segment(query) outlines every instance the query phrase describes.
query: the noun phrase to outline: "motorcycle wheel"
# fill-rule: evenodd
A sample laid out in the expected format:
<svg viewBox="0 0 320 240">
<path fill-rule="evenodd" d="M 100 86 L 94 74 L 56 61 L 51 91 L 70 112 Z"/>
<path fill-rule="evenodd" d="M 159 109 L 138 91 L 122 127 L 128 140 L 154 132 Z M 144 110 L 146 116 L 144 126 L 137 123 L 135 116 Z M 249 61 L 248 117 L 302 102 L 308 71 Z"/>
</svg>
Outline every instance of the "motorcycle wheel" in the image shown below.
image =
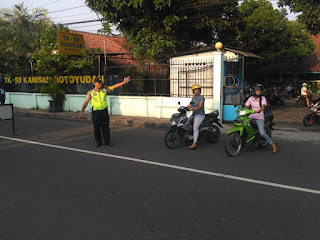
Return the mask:
<svg viewBox="0 0 320 240">
<path fill-rule="evenodd" d="M 234 132 L 230 134 L 229 133 L 227 140 L 226 139 L 225 149 L 228 155 L 234 157 L 239 155 L 241 151 L 242 145 L 242 140 L 240 135 L 239 132 Z"/>
<path fill-rule="evenodd" d="M 210 143 L 214 143 L 218 141 L 220 137 L 220 129 L 216 126 L 213 125 L 212 127 L 212 131 L 209 131 L 207 135 L 206 140 Z"/>
<path fill-rule="evenodd" d="M 263 138 L 259 141 L 258 146 L 262 148 L 264 148 L 268 146 L 270 144 L 262 137 L 260 138 Z M 266 134 L 271 138 L 271 127 L 267 127 L 265 130 Z"/>
<path fill-rule="evenodd" d="M 310 126 L 314 123 L 315 119 L 313 115 L 312 117 L 312 114 L 309 114 L 305 116 L 303 120 L 303 125 L 306 126 Z"/>
<path fill-rule="evenodd" d="M 164 140 L 165 144 L 168 148 L 173 149 L 179 147 L 182 142 L 182 134 L 177 130 L 169 130 L 165 135 Z"/>
</svg>

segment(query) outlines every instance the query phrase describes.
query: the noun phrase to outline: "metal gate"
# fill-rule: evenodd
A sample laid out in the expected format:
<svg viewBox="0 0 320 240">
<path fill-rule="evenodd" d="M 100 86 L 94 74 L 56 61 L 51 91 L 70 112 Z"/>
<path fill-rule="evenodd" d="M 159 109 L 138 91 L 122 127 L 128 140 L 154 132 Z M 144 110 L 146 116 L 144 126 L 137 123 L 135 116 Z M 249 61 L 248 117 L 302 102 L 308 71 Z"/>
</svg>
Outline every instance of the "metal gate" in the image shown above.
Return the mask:
<svg viewBox="0 0 320 240">
<path fill-rule="evenodd" d="M 223 120 L 230 121 L 234 120 L 237 116 L 236 110 L 242 106 L 243 102 L 243 91 L 244 81 L 243 83 L 244 75 L 244 56 L 237 55 L 224 61 L 224 75 L 223 98 Z"/>
<path fill-rule="evenodd" d="M 207 98 L 213 98 L 213 59 L 194 59 L 192 60 L 182 60 L 170 61 L 170 96 L 175 97 L 191 97 L 193 94 L 191 89 L 194 84 L 199 84 L 202 88 L 202 94 Z"/>
</svg>

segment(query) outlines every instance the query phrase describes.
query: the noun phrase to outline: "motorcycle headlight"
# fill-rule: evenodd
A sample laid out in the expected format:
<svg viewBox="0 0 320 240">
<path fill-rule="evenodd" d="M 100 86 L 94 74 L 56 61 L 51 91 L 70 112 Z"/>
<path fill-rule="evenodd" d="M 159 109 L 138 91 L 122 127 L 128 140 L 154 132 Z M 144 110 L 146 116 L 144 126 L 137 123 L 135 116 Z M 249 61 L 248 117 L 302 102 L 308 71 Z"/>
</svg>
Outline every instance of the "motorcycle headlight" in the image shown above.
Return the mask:
<svg viewBox="0 0 320 240">
<path fill-rule="evenodd" d="M 245 115 L 247 111 L 246 110 L 242 110 L 240 111 L 239 112 L 240 117 L 241 116 Z"/>
<path fill-rule="evenodd" d="M 245 121 L 240 119 L 236 119 L 235 118 L 234 123 L 243 123 Z"/>
<path fill-rule="evenodd" d="M 172 126 L 176 125 L 176 121 L 171 121 L 171 126 Z"/>
</svg>

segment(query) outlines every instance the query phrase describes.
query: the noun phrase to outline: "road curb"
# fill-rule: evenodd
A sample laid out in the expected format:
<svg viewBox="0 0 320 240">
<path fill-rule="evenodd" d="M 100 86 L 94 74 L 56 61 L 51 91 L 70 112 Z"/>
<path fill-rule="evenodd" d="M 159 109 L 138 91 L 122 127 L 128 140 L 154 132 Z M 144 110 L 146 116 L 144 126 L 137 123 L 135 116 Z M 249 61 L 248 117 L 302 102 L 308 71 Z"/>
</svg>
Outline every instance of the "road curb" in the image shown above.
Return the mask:
<svg viewBox="0 0 320 240">
<path fill-rule="evenodd" d="M 115 125 L 136 127 L 153 128 L 163 129 L 165 130 L 169 129 L 169 123 L 150 122 L 150 119 L 146 118 L 140 118 L 135 120 L 133 116 L 133 120 L 127 118 L 129 117 L 118 118 L 120 117 L 113 117 L 111 114 L 110 119 L 110 125 Z M 48 119 L 63 120 L 73 121 L 92 122 L 91 113 L 85 113 L 82 119 L 79 119 L 78 114 L 62 115 L 58 113 L 56 114 L 54 113 L 32 112 L 15 110 L 15 116 L 20 116 L 40 118 Z M 299 127 L 296 125 L 280 123 L 280 122 L 275 124 L 275 131 L 294 132 L 316 132 L 320 133 L 320 128 L 315 127 L 306 129 L 303 128 L 303 126 Z M 224 123 L 223 125 L 224 127 L 220 134 L 224 135 L 227 134 L 228 129 L 234 125 L 230 122 L 231 123 Z"/>
<path fill-rule="evenodd" d="M 58 114 L 52 113 L 40 113 L 28 112 L 20 111 L 16 111 L 14 112 L 15 116 L 29 117 L 40 118 L 49 119 L 62 120 L 75 121 L 90 122 L 92 121 L 91 114 L 85 114 L 80 120 L 78 116 L 79 115 L 64 115 L 62 116 Z M 119 125 L 123 126 L 140 127 L 151 128 L 168 129 L 169 127 L 169 123 L 160 123 L 145 121 L 121 119 L 113 119 L 111 115 L 110 120 L 110 125 Z"/>
<path fill-rule="evenodd" d="M 63 120 L 80 121 L 86 121 L 90 122 L 91 121 L 91 117 L 84 116 L 81 120 L 77 117 L 79 116 L 63 116 L 56 114 L 53 113 L 51 114 L 40 113 L 24 112 L 15 111 L 14 114 L 16 116 L 23 116 L 28 117 L 41 118 L 50 119 Z"/>
</svg>

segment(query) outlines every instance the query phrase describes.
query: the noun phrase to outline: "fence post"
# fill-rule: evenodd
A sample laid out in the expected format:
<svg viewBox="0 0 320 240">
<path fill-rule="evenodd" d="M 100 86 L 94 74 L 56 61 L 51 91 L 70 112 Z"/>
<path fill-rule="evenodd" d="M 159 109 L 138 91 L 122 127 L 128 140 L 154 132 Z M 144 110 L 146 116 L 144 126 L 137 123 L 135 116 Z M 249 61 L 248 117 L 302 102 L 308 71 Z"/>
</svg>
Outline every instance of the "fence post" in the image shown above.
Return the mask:
<svg viewBox="0 0 320 240">
<path fill-rule="evenodd" d="M 213 63 L 213 100 L 215 105 L 218 105 L 220 119 L 223 119 L 223 92 L 224 72 L 224 55 L 225 51 L 221 50 L 223 51 L 218 51 L 213 53 L 214 62 Z"/>
</svg>

